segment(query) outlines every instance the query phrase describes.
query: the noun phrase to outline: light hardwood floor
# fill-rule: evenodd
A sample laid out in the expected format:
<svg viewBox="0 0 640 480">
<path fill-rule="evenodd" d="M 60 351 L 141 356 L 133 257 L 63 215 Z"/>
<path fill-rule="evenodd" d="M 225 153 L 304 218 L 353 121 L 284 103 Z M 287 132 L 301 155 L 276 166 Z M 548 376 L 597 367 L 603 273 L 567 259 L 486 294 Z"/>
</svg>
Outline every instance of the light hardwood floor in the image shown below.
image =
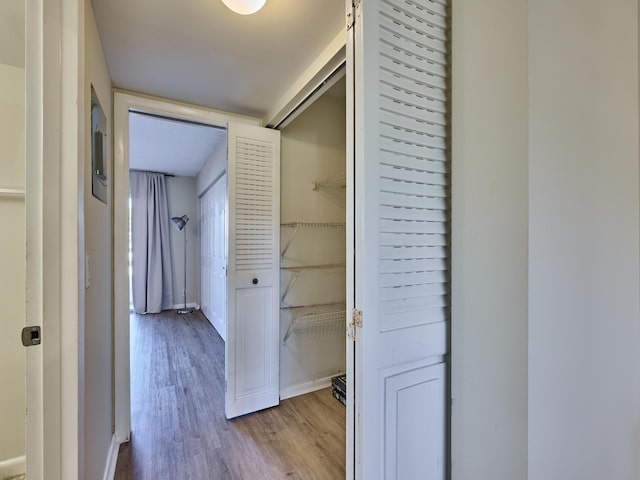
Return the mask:
<svg viewBox="0 0 640 480">
<path fill-rule="evenodd" d="M 224 342 L 200 312 L 180 317 L 173 311 L 156 315 L 131 315 L 131 364 L 132 442 L 121 446 L 116 473 L 116 480 L 163 480 L 236 479 L 241 480 L 284 479 L 343 479 L 345 475 L 345 408 L 332 397 L 328 389 L 282 401 L 280 406 L 228 421 L 224 415 Z"/>
</svg>

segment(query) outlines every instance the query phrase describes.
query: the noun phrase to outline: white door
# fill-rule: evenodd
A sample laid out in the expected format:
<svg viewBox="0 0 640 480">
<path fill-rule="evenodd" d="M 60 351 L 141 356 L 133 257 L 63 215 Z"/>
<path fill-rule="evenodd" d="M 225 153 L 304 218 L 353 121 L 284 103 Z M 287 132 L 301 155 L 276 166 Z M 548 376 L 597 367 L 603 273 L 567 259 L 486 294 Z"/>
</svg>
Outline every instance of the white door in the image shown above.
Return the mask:
<svg viewBox="0 0 640 480">
<path fill-rule="evenodd" d="M 448 250 L 449 238 L 448 184 L 449 180 L 448 77 L 448 6 L 445 0 L 368 0 L 357 2 L 354 27 L 349 30 L 351 50 L 349 61 L 354 83 L 355 191 L 355 308 L 362 312 L 362 326 L 355 329 L 355 421 L 348 429 L 355 428 L 355 476 L 359 479 L 445 479 L 446 445 L 446 367 L 449 282 Z"/>
<path fill-rule="evenodd" d="M 224 341 L 226 342 L 227 336 L 227 277 L 226 273 L 227 265 L 227 176 L 225 172 L 216 182 L 212 188 L 212 254 L 212 274 L 211 295 L 212 303 L 211 308 L 215 327 Z"/>
<path fill-rule="evenodd" d="M 78 0 L 30 0 L 26 2 L 26 56 L 25 60 L 26 106 L 26 281 L 27 288 L 26 324 L 42 327 L 42 344 L 26 348 L 26 469 L 29 480 L 73 480 L 78 478 L 78 460 L 82 447 L 83 418 L 78 415 L 82 372 L 78 371 L 80 325 L 84 306 L 84 288 L 80 288 L 84 281 L 84 253 L 79 242 L 83 230 L 79 222 L 79 161 L 84 158 L 85 113 L 89 106 L 84 102 L 83 87 L 78 72 L 84 70 L 83 55 L 79 55 L 84 29 L 84 10 Z"/>
<path fill-rule="evenodd" d="M 205 194 L 200 197 L 200 208 L 199 212 L 200 216 L 200 273 L 201 279 L 200 283 L 201 289 L 200 304 L 202 313 L 207 317 L 211 323 L 211 318 L 209 309 L 210 301 L 209 294 L 210 290 L 211 266 L 212 262 L 210 255 L 208 246 L 210 243 L 208 224 L 210 221 L 210 212 L 208 206 L 210 194 L 208 190 Z"/>
<path fill-rule="evenodd" d="M 228 201 L 227 340 L 225 344 L 227 385 L 225 408 L 227 419 L 279 404 L 279 195 L 280 133 L 276 130 L 230 123 L 228 127 Z"/>
<path fill-rule="evenodd" d="M 226 227 L 227 177 L 225 172 L 201 198 L 201 273 L 202 309 L 204 314 L 220 335 L 222 339 L 226 341 L 226 304 L 227 300 L 226 269 L 227 262 L 226 249 Z"/>
</svg>

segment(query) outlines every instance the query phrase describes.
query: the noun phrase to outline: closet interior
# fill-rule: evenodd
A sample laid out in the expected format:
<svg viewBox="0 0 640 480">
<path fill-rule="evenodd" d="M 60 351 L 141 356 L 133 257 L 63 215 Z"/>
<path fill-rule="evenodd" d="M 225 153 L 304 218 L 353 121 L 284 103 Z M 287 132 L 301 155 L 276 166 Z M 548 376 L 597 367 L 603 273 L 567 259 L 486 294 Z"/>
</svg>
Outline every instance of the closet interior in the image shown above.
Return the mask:
<svg viewBox="0 0 640 480">
<path fill-rule="evenodd" d="M 346 124 L 345 80 L 342 78 L 281 130 L 281 175 L 280 179 L 281 205 L 280 335 L 280 398 L 284 399 L 329 386 L 332 377 L 344 372 L 346 364 L 345 351 L 345 260 Z"/>
<path fill-rule="evenodd" d="M 330 387 L 332 377 L 343 374 L 346 368 L 345 321 L 346 183 L 345 179 L 346 157 L 346 108 L 345 81 L 343 77 L 321 94 L 309 101 L 296 112 L 296 116 L 280 129 L 280 257 L 279 364 L 280 400 Z M 202 311 L 225 341 L 227 329 L 227 274 L 228 191 L 226 142 L 221 142 L 221 146 L 213 152 L 197 178 L 200 214 L 200 298 Z"/>
</svg>

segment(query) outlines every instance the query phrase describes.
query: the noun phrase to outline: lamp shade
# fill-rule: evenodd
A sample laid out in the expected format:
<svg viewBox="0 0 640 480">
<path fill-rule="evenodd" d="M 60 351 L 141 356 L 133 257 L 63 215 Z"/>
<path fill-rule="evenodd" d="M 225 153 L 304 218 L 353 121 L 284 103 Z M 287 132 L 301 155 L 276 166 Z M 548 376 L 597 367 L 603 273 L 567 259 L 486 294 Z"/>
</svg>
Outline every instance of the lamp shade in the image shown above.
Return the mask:
<svg viewBox="0 0 640 480">
<path fill-rule="evenodd" d="M 174 228 L 181 232 L 189 220 L 189 218 L 186 214 L 181 217 L 173 217 L 171 218 L 171 222 Z"/>
<path fill-rule="evenodd" d="M 247 15 L 255 13 L 261 9 L 265 5 L 266 0 L 222 0 L 225 5 L 231 10 L 236 13 L 243 15 Z"/>
</svg>

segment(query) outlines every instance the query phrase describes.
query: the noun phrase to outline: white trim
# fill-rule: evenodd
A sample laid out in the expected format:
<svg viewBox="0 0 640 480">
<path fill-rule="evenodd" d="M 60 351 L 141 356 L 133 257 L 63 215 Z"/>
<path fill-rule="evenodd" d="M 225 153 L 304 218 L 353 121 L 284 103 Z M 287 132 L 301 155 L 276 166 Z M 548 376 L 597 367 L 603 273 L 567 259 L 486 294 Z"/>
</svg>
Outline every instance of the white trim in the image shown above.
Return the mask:
<svg viewBox="0 0 640 480">
<path fill-rule="evenodd" d="M 115 391 L 115 437 L 119 443 L 130 440 L 130 381 L 129 370 L 130 366 L 129 339 L 129 299 L 127 254 L 128 250 L 128 207 L 127 202 L 129 190 L 129 135 L 128 114 L 130 110 L 134 110 L 204 123 L 216 126 L 226 126 L 229 121 L 260 126 L 260 120 L 217 110 L 174 102 L 167 100 L 120 91 L 114 91 L 114 143 L 113 147 L 114 157 L 114 195 L 113 199 L 114 217 L 114 329 L 115 343 L 114 347 Z"/>
<path fill-rule="evenodd" d="M 25 207 L 26 229 L 26 290 L 28 294 L 26 306 L 26 325 L 42 325 L 43 295 L 43 238 L 42 219 L 43 191 L 42 187 L 43 149 L 44 83 L 43 79 L 44 43 L 43 0 L 27 0 L 25 6 L 26 15 L 25 96 L 26 106 L 25 117 L 26 157 L 26 198 Z M 30 479 L 39 480 L 43 479 L 44 459 L 44 425 L 43 390 L 44 376 L 43 347 L 32 347 L 25 350 L 26 368 L 26 450 Z M 57 405 L 54 400 L 53 409 Z"/>
<path fill-rule="evenodd" d="M 7 480 L 15 477 L 20 475 L 24 475 L 26 471 L 26 457 L 23 455 L 8 460 L 0 461 L 0 480 Z"/>
<path fill-rule="evenodd" d="M 114 480 L 115 474 L 120 444 L 117 439 L 115 434 L 113 434 L 107 457 L 106 462 L 103 478 L 103 480 Z"/>
<path fill-rule="evenodd" d="M 119 102 L 128 106 L 127 111 L 132 110 L 145 113 L 151 113 L 157 115 L 164 115 L 171 118 L 193 121 L 220 127 L 224 127 L 230 121 L 238 123 L 260 126 L 261 122 L 257 118 L 231 113 L 216 109 L 204 107 L 136 93 L 123 90 L 114 90 L 114 103 L 117 98 Z"/>
<path fill-rule="evenodd" d="M 283 96 L 276 102 L 274 107 L 264 116 L 263 123 L 266 126 L 272 126 L 277 125 L 299 106 L 302 101 L 307 97 L 327 79 L 327 77 L 346 61 L 346 33 L 344 29 L 341 29 L 331 42 L 296 81 L 291 86 Z"/>
<path fill-rule="evenodd" d="M 76 480 L 82 467 L 83 431 L 82 326 L 84 318 L 80 265 L 82 234 L 79 213 L 84 192 L 82 176 L 84 149 L 84 2 L 77 0 L 29 0 L 26 5 L 26 123 L 26 192 L 27 264 L 26 268 L 27 324 L 43 326 L 42 345 L 26 350 L 26 389 L 27 393 L 26 462 L 30 480 Z"/>
<path fill-rule="evenodd" d="M 200 305 L 194 302 L 192 303 L 187 303 L 186 307 L 189 308 L 193 308 L 196 310 L 200 310 Z M 173 309 L 176 310 L 185 308 L 185 304 L 183 303 L 179 304 L 175 304 L 173 305 Z"/>
<path fill-rule="evenodd" d="M 339 373 L 304 383 L 293 385 L 280 390 L 280 399 L 283 400 L 327 388 L 331 386 L 331 379 L 335 376 L 341 374 Z"/>
<path fill-rule="evenodd" d="M 0 196 L 12 196 L 23 197 L 24 199 L 25 194 L 25 190 L 21 189 L 0 188 Z"/>
<path fill-rule="evenodd" d="M 347 33 L 346 64 L 346 188 L 346 311 L 351 313 L 355 305 L 355 187 L 355 76 L 354 53 L 354 31 L 353 26 Z M 355 374 L 355 343 L 345 334 L 347 387 L 346 396 L 346 447 L 345 478 L 349 480 L 355 478 L 355 458 L 356 454 L 355 433 L 355 400 L 354 396 Z M 345 0 L 345 19 L 347 12 L 352 14 L 352 0 Z M 351 321 L 348 315 L 347 321 Z"/>
</svg>

